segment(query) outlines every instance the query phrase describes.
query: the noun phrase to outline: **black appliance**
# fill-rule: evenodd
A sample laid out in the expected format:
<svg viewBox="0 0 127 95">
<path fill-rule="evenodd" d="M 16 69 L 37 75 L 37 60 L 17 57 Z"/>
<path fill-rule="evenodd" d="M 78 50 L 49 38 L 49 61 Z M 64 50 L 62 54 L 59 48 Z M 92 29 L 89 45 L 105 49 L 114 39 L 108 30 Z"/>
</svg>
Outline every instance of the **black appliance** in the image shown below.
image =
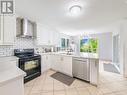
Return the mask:
<svg viewBox="0 0 127 95">
<path fill-rule="evenodd" d="M 41 75 L 41 55 L 35 54 L 34 53 L 34 49 L 15 49 L 14 51 L 14 55 L 18 57 L 19 57 L 19 61 L 18 66 L 19 68 L 26 72 L 27 75 L 24 77 L 24 81 L 25 83 Z"/>
</svg>

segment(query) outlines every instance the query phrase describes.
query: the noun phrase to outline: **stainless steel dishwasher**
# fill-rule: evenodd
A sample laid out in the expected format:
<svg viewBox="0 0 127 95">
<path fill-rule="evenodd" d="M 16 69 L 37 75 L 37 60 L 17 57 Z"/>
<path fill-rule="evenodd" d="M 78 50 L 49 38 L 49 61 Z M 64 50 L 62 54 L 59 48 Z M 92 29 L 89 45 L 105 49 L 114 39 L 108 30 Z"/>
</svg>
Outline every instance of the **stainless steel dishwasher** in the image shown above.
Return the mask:
<svg viewBox="0 0 127 95">
<path fill-rule="evenodd" d="M 73 59 L 72 70 L 74 78 L 75 77 L 86 81 L 90 81 L 90 68 L 89 59 L 81 58 L 76 57 L 74 58 Z"/>
</svg>

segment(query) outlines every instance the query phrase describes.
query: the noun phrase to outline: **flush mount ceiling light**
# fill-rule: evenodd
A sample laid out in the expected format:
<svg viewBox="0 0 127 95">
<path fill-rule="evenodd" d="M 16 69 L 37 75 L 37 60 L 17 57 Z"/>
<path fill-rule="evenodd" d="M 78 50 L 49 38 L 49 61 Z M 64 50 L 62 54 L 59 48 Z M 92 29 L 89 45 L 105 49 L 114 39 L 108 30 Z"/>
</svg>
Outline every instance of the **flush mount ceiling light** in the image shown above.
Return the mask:
<svg viewBox="0 0 127 95">
<path fill-rule="evenodd" d="M 77 16 L 78 15 L 81 13 L 82 7 L 78 5 L 74 5 L 69 8 L 69 12 L 73 15 Z"/>
</svg>

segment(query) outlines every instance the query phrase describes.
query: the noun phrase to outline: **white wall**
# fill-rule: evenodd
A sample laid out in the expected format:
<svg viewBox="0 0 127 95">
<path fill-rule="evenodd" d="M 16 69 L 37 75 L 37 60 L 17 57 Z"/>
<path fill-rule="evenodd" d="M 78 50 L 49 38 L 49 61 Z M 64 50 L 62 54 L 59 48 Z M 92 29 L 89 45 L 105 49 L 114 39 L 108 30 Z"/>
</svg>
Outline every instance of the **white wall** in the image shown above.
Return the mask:
<svg viewBox="0 0 127 95">
<path fill-rule="evenodd" d="M 125 20 L 121 25 L 120 37 L 121 39 L 121 45 L 119 46 L 121 46 L 120 50 L 121 50 L 120 56 L 121 60 L 122 63 L 123 61 L 123 66 L 122 64 L 123 68 L 123 73 L 126 78 L 127 76 L 127 20 Z"/>
<path fill-rule="evenodd" d="M 105 32 L 103 31 L 108 31 L 113 33 L 112 36 L 119 34 L 120 38 L 120 47 L 119 48 L 120 52 L 119 50 L 120 56 L 120 73 L 125 77 L 127 77 L 127 19 L 122 19 L 118 21 L 111 24 L 107 26 L 100 30 L 102 31 Z"/>
<path fill-rule="evenodd" d="M 112 59 L 112 33 L 110 32 L 108 33 L 95 34 L 91 34 L 90 36 L 98 39 L 99 43 L 98 48 L 98 52 L 100 60 L 107 60 L 111 61 Z"/>
<path fill-rule="evenodd" d="M 112 33 L 110 32 L 106 33 L 99 34 L 101 33 L 97 34 L 91 34 L 88 36 L 96 38 L 99 40 L 99 44 L 98 48 L 99 58 L 105 60 L 112 60 Z M 75 36 L 70 38 L 72 39 L 70 40 L 74 41 L 74 44 L 75 42 L 77 49 L 76 47 L 76 52 L 79 53 L 80 51 L 80 36 Z"/>
</svg>

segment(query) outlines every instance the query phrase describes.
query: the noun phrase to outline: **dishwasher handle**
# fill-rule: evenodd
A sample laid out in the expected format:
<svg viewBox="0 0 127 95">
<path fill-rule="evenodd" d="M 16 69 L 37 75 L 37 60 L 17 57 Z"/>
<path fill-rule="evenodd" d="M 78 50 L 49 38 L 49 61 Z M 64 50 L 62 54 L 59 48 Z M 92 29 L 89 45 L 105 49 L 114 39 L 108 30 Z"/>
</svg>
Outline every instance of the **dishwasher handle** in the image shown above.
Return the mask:
<svg viewBox="0 0 127 95">
<path fill-rule="evenodd" d="M 75 60 L 77 61 L 86 62 L 88 61 L 81 60 Z"/>
<path fill-rule="evenodd" d="M 88 61 L 89 60 L 85 59 L 76 58 L 72 60 L 77 61 L 88 62 Z"/>
</svg>

